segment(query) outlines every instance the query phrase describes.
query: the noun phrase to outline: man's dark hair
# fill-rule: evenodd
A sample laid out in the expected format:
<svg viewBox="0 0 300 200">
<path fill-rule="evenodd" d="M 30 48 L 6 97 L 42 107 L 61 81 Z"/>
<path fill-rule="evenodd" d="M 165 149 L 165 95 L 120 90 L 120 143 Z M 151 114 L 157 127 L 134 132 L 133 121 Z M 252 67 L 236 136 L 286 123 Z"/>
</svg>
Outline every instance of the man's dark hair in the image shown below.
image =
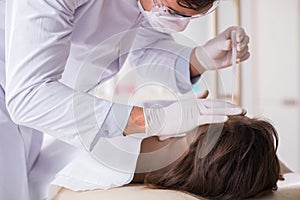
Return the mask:
<svg viewBox="0 0 300 200">
<path fill-rule="evenodd" d="M 216 0 L 177 0 L 177 4 L 185 8 L 192 9 L 197 11 L 207 7 L 213 4 Z"/>
</svg>

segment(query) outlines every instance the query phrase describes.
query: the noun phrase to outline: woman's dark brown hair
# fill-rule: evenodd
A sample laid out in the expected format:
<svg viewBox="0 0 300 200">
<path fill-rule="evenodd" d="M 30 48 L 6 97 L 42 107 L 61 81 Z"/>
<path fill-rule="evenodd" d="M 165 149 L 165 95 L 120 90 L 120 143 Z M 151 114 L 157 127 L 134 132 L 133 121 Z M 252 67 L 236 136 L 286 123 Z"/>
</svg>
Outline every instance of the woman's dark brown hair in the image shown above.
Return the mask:
<svg viewBox="0 0 300 200">
<path fill-rule="evenodd" d="M 188 153 L 184 156 L 173 166 L 162 171 L 149 173 L 145 180 L 151 188 L 173 189 L 187 192 L 210 199 L 235 200 L 248 198 L 273 191 L 277 189 L 277 182 L 279 177 L 280 169 L 279 162 L 276 153 L 278 145 L 278 136 L 276 130 L 269 122 L 262 120 L 249 118 L 245 116 L 236 116 L 231 118 L 223 125 L 219 124 L 211 125 L 205 133 L 199 134 L 190 146 Z M 207 151 L 206 147 L 210 147 L 210 141 L 217 137 L 215 144 L 209 150 L 206 155 L 202 155 L 204 151 Z"/>
</svg>

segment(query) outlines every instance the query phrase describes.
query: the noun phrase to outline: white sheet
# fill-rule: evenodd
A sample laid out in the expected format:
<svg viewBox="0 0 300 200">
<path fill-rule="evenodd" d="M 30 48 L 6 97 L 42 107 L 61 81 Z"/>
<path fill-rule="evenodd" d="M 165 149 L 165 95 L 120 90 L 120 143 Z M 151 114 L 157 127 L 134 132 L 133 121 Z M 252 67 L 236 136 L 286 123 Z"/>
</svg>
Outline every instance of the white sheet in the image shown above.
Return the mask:
<svg viewBox="0 0 300 200">
<path fill-rule="evenodd" d="M 103 159 L 95 160 L 88 152 L 84 152 L 72 161 L 62 170 L 56 175 L 55 179 L 51 184 L 49 195 L 50 200 L 61 187 L 67 188 L 74 191 L 89 190 L 102 189 L 106 189 L 120 186 L 129 183 L 133 178 L 134 173 L 137 160 L 140 150 L 140 145 L 142 140 L 145 136 L 143 133 L 138 135 L 125 137 L 123 136 L 108 139 L 106 138 L 101 138 L 99 142 L 99 147 L 103 148 Z"/>
<path fill-rule="evenodd" d="M 152 189 L 146 188 L 142 185 L 127 185 L 127 186 L 115 188 L 108 190 L 96 190 L 84 192 L 76 192 L 64 189 L 62 189 L 59 193 L 54 199 L 57 200 L 72 200 L 76 199 L 85 200 L 97 200 L 101 199 L 118 200 L 120 199 L 125 200 L 141 200 L 139 199 L 148 200 L 158 199 L 169 200 L 198 200 L 196 199 L 206 200 L 203 198 L 197 198 L 187 194 L 178 191 L 166 190 Z M 252 200 L 300 200 L 300 174 L 286 174 L 285 177 L 285 181 L 278 181 L 279 189 L 272 194 L 259 198 L 255 198 Z"/>
<path fill-rule="evenodd" d="M 289 188 L 299 188 L 299 192 L 300 190 L 300 174 L 290 173 L 286 174 L 284 174 L 285 181 L 280 181 L 278 182 L 278 186 L 280 189 Z"/>
</svg>

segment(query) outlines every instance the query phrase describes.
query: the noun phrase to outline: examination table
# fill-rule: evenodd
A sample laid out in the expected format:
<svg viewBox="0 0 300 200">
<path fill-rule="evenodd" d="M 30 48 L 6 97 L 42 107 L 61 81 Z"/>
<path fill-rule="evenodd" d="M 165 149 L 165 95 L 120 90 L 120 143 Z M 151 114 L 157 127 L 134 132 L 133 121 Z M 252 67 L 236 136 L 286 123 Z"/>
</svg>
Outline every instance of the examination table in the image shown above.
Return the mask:
<svg viewBox="0 0 300 200">
<path fill-rule="evenodd" d="M 117 188 L 105 190 L 96 190 L 90 191 L 76 192 L 65 189 L 61 189 L 58 194 L 52 200 L 98 200 L 102 199 L 117 200 L 151 200 L 155 199 L 170 200 L 194 200 L 201 199 L 182 192 L 177 191 L 154 189 L 150 189 L 142 185 L 129 184 L 125 186 Z M 285 181 L 279 181 L 279 190 L 272 194 L 259 198 L 263 200 L 300 200 L 300 174 L 295 174 L 291 173 L 285 175 Z"/>
</svg>

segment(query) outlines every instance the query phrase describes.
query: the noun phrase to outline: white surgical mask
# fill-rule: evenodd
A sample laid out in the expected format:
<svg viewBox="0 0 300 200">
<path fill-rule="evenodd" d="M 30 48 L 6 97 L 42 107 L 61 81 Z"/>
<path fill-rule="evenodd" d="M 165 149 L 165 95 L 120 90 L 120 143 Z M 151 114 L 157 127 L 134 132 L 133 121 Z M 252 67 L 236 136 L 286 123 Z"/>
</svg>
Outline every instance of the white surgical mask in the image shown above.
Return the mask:
<svg viewBox="0 0 300 200">
<path fill-rule="evenodd" d="M 189 23 L 191 19 L 190 17 L 180 17 L 169 14 L 164 12 L 163 7 L 153 6 L 151 11 L 145 11 L 140 2 L 141 1 L 138 1 L 138 5 L 141 12 L 148 21 L 152 27 L 154 29 L 160 32 L 167 33 L 171 33 L 180 32 L 184 30 L 187 26 Z"/>
</svg>

